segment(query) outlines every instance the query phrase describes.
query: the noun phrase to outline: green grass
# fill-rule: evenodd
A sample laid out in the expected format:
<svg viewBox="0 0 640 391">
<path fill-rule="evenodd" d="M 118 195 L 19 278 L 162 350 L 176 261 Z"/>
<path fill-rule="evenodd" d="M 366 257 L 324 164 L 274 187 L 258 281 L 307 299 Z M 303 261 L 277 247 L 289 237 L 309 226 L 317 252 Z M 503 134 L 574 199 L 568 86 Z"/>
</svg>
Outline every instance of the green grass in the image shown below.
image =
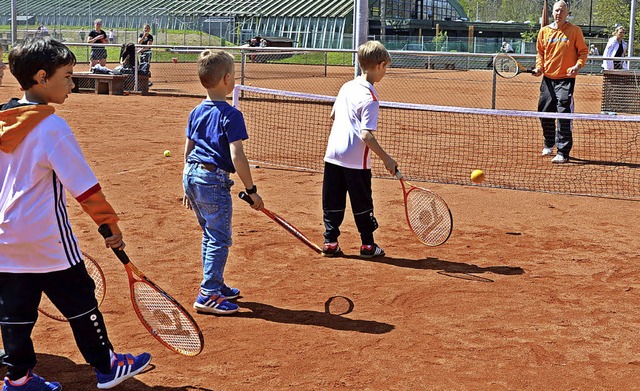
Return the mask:
<svg viewBox="0 0 640 391">
<path fill-rule="evenodd" d="M 182 46 L 231 46 L 235 44 L 220 39 L 219 37 L 207 34 L 201 31 L 193 30 L 158 30 L 154 36 L 154 44 L 159 45 Z M 62 35 L 63 42 L 76 43 L 81 42 L 79 31 L 81 27 L 84 28 L 85 38 L 85 43 L 87 35 L 93 27 L 83 26 L 61 26 L 60 30 Z M 116 43 L 136 42 L 141 29 L 129 28 L 114 28 Z M 18 29 L 18 39 L 25 39 L 25 30 L 28 30 L 31 34 L 35 33 L 38 25 L 20 25 Z M 57 34 L 56 39 L 60 39 L 60 33 L 57 26 L 47 26 L 49 33 L 53 36 L 55 28 Z M 11 30 L 10 25 L 0 25 L 0 33 L 10 34 Z M 108 32 L 107 26 L 103 29 Z"/>
<path fill-rule="evenodd" d="M 325 53 L 321 52 L 312 52 L 308 53 L 295 55 L 289 58 L 273 61 L 274 62 L 292 64 L 319 65 L 325 65 Z M 327 65 L 345 65 L 352 66 L 352 53 L 326 52 L 326 61 Z"/>
</svg>

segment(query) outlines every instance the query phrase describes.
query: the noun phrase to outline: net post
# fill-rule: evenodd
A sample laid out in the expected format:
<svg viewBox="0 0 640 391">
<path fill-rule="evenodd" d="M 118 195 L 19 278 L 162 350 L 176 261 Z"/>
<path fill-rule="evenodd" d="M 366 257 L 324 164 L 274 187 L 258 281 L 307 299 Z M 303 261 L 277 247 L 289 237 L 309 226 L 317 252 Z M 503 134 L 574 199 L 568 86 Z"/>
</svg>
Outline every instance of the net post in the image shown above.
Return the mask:
<svg viewBox="0 0 640 391">
<path fill-rule="evenodd" d="M 491 109 L 495 109 L 496 107 L 496 84 L 497 80 L 496 73 L 494 70 L 492 73 L 492 92 L 491 105 Z"/>
<path fill-rule="evenodd" d="M 327 51 L 325 51 L 323 52 L 324 56 L 324 77 L 327 77 L 327 71 L 328 59 L 328 55 Z"/>
<path fill-rule="evenodd" d="M 246 58 L 246 54 L 244 50 L 241 50 L 240 52 L 241 64 L 241 84 L 244 85 L 245 83 L 245 70 Z"/>
<path fill-rule="evenodd" d="M 242 85 L 237 85 L 234 87 L 233 94 L 233 98 L 232 103 L 233 107 L 238 108 L 239 98 L 239 93 L 241 86 Z"/>
</svg>

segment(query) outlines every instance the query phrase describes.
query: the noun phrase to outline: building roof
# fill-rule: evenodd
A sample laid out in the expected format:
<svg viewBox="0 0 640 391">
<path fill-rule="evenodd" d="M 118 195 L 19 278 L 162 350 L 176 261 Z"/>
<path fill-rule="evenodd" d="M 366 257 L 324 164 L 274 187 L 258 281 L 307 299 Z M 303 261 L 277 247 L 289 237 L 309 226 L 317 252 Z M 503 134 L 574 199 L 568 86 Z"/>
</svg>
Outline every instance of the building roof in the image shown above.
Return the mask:
<svg viewBox="0 0 640 391">
<path fill-rule="evenodd" d="M 36 10 L 39 15 L 47 14 L 74 15 L 78 14 L 109 15 L 154 15 L 163 14 L 186 15 L 219 16 L 238 16 L 242 17 L 263 16 L 296 17 L 347 17 L 353 10 L 353 0 L 232 0 L 140 0 L 136 1 L 126 0 L 114 0 L 88 3 L 80 0 L 28 0 L 28 11 L 26 5 L 26 0 L 17 0 L 18 15 L 24 15 L 29 11 L 32 15 Z M 0 1 L 0 14 L 11 14 L 10 1 Z"/>
</svg>

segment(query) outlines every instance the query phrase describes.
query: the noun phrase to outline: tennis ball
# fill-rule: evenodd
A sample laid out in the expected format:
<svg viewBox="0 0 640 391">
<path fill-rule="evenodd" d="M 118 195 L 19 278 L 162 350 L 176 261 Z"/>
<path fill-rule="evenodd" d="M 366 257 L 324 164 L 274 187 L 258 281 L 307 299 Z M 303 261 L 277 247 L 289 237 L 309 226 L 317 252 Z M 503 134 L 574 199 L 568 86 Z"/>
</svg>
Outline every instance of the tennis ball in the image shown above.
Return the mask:
<svg viewBox="0 0 640 391">
<path fill-rule="evenodd" d="M 473 170 L 470 177 L 472 182 L 474 183 L 478 183 L 478 184 L 483 182 L 485 177 L 484 174 L 485 173 L 481 170 L 478 169 L 474 170 Z"/>
<path fill-rule="evenodd" d="M 171 154 L 170 150 L 165 150 L 164 152 L 164 156 L 166 157 L 170 157 L 171 155 Z"/>
</svg>

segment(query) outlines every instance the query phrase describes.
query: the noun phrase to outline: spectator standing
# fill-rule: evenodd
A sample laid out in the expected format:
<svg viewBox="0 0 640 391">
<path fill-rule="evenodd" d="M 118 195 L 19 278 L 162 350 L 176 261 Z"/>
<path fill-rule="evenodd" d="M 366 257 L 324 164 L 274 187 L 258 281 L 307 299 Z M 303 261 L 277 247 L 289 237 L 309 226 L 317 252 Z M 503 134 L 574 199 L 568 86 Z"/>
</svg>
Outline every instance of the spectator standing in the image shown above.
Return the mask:
<svg viewBox="0 0 640 391">
<path fill-rule="evenodd" d="M 538 111 L 543 112 L 572 113 L 574 109 L 574 91 L 576 77 L 579 71 L 586 63 L 589 50 L 585 42 L 581 28 L 572 24 L 566 20 L 569 13 L 567 4 L 562 0 L 554 2 L 553 11 L 554 22 L 540 29 L 537 40 L 537 47 L 536 66 L 533 70 L 534 77 L 544 75 L 541 84 Z M 556 131 L 556 120 L 552 118 L 541 118 L 544 141 L 542 156 L 553 155 L 553 148 L 557 145 L 557 155 L 552 159 L 552 163 L 558 164 L 567 162 L 573 145 L 571 119 L 558 119 L 559 126 Z"/>
<path fill-rule="evenodd" d="M 139 36 L 138 44 L 143 45 L 152 46 L 154 38 L 150 33 L 150 24 L 145 24 L 143 28 L 143 32 Z M 142 48 L 139 50 L 140 56 L 140 63 L 149 63 L 151 59 L 151 50 L 147 48 Z"/>
<path fill-rule="evenodd" d="M 589 56 L 597 56 L 599 55 L 599 51 L 595 45 L 596 44 L 592 44 L 590 45 Z"/>
<path fill-rule="evenodd" d="M 83 28 L 81 27 L 79 31 L 79 34 L 80 42 L 85 42 L 85 32 Z"/>
<path fill-rule="evenodd" d="M 109 43 L 112 44 L 114 43 L 114 31 L 112 27 L 109 31 L 108 35 Z"/>
<path fill-rule="evenodd" d="M 102 28 L 102 20 L 97 18 L 94 22 L 96 28 L 90 32 L 87 38 L 87 42 L 90 43 L 105 44 L 109 43 L 106 32 Z M 102 66 L 106 66 L 107 52 L 106 48 L 102 46 L 92 46 L 90 57 L 90 64 L 92 68 L 97 64 Z"/>
<path fill-rule="evenodd" d="M 618 25 L 615 27 L 613 35 L 609 40 L 604 50 L 603 57 L 623 57 L 626 55 L 628 43 L 624 39 L 625 31 L 624 27 Z M 622 69 L 629 70 L 629 65 L 628 61 L 620 61 L 604 60 L 602 66 L 606 70 Z"/>
<path fill-rule="evenodd" d="M 514 51 L 511 45 L 505 41 L 502 44 L 501 50 L 505 53 L 514 53 Z"/>
</svg>

